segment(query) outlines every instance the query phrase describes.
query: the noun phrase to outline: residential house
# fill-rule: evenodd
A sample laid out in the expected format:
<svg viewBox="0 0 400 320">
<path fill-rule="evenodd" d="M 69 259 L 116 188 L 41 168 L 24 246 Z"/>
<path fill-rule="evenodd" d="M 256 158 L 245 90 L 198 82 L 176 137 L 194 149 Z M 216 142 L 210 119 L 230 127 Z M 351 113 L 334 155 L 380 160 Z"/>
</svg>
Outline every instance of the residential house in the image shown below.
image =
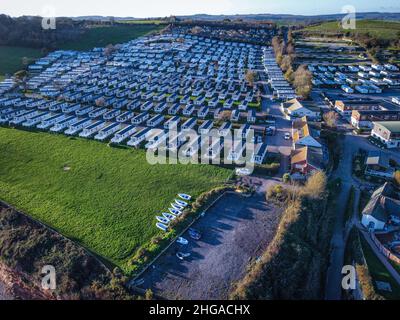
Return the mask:
<svg viewBox="0 0 400 320">
<path fill-rule="evenodd" d="M 400 217 L 400 193 L 399 189 L 395 187 L 393 183 L 387 182 L 375 191 L 367 205 L 364 209 L 362 213 L 362 217 L 361 222 L 365 227 L 372 231 L 380 230 L 384 230 L 386 226 L 390 223 L 392 216 L 396 217 L 398 220 Z"/>
<path fill-rule="evenodd" d="M 373 129 L 371 133 L 371 136 L 378 139 L 380 141 L 388 148 L 400 148 L 400 121 L 386 121 L 384 122 L 373 122 Z"/>
<path fill-rule="evenodd" d="M 384 178 L 392 178 L 394 174 L 394 169 L 390 166 L 389 161 L 389 156 L 385 152 L 381 151 L 370 151 L 366 159 L 365 166 L 365 174 L 379 177 Z"/>
</svg>

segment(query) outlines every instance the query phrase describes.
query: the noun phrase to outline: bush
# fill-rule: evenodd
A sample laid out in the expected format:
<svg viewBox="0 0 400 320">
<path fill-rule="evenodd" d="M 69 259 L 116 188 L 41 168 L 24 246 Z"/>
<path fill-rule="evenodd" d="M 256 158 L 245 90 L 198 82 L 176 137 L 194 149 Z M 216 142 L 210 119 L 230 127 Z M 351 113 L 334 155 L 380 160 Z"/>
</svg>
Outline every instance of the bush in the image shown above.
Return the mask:
<svg viewBox="0 0 400 320">
<path fill-rule="evenodd" d="M 29 294 L 40 291 L 41 276 L 38 271 L 45 265 L 52 265 L 56 268 L 57 276 L 57 287 L 55 291 L 45 293 L 55 299 L 133 299 L 124 287 L 126 279 L 116 272 L 114 276 L 101 262 L 74 243 L 59 234 L 32 220 L 26 216 L 11 209 L 0 208 L 0 260 L 13 271 L 18 270 L 22 277 L 29 280 Z"/>
<path fill-rule="evenodd" d="M 290 175 L 289 173 L 285 173 L 282 178 L 283 182 L 285 183 L 289 183 L 291 179 Z"/>
<path fill-rule="evenodd" d="M 324 272 L 327 268 L 329 261 L 329 249 L 332 232 L 331 227 L 334 214 L 325 210 L 326 198 L 321 196 L 326 193 L 324 188 L 320 193 L 321 201 L 314 201 L 314 194 L 309 195 L 309 191 L 301 191 L 299 197 L 286 200 L 285 207 L 276 235 L 257 264 L 252 265 L 245 277 L 236 284 L 231 295 L 232 299 L 320 299 L 323 295 L 323 284 L 326 278 Z M 278 195 L 289 194 L 289 191 L 279 184 L 268 190 L 267 197 Z M 326 181 L 319 176 L 312 185 L 319 183 L 321 187 L 326 188 Z"/>
</svg>

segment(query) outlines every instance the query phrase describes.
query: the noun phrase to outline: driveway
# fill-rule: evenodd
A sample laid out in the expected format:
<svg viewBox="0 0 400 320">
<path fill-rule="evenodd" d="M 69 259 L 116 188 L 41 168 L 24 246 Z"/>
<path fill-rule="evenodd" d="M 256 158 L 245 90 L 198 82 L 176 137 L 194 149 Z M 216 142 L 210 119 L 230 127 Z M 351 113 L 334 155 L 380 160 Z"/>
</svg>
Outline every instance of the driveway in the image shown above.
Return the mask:
<svg viewBox="0 0 400 320">
<path fill-rule="evenodd" d="M 267 186 L 277 182 L 258 178 L 248 178 L 257 188 L 257 192 L 252 197 L 246 198 L 238 194 L 227 194 L 221 199 L 207 212 L 205 216 L 198 220 L 193 227 L 202 232 L 202 239 L 198 241 L 193 240 L 185 233 L 184 237 L 189 240 L 188 246 L 173 245 L 143 276 L 144 283 L 139 288 L 146 289 L 150 288 L 157 295 L 169 299 L 199 299 L 204 300 L 227 299 L 233 283 L 239 280 L 245 275 L 247 265 L 261 255 L 273 238 L 283 210 L 265 201 L 265 191 Z M 175 255 L 178 251 L 190 253 L 190 257 L 183 261 L 177 259 Z"/>
<path fill-rule="evenodd" d="M 292 122 L 284 118 L 282 113 L 280 109 L 280 105 L 279 103 L 266 98 L 264 98 L 262 104 L 263 111 L 267 112 L 276 119 L 276 134 L 273 136 L 267 136 L 266 141 L 268 145 L 268 152 L 280 153 L 285 156 L 289 156 L 291 151 L 292 145 L 292 140 L 285 140 L 284 137 L 285 133 L 289 132 L 290 134 L 292 127 Z"/>
</svg>

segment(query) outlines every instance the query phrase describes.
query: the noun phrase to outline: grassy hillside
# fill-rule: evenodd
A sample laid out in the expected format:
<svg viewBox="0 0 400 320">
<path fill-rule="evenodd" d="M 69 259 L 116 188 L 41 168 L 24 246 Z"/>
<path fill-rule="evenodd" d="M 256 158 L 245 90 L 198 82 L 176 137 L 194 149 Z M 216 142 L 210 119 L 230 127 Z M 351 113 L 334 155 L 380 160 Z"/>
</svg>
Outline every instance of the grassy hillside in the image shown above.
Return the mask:
<svg viewBox="0 0 400 320">
<path fill-rule="evenodd" d="M 208 165 L 151 165 L 147 163 L 145 151 L 109 147 L 105 144 L 89 140 L 74 139 L 59 135 L 52 135 L 45 133 L 35 133 L 0 127 L 0 199 L 10 203 L 21 210 L 53 227 L 68 237 L 74 239 L 127 271 L 127 259 L 134 254 L 135 250 L 160 232 L 155 226 L 155 216 L 168 208 L 178 192 L 183 192 L 196 196 L 224 182 L 230 174 L 230 170 Z"/>
<path fill-rule="evenodd" d="M 22 60 L 25 56 L 29 62 L 31 62 L 35 59 L 41 57 L 41 51 L 38 49 L 26 48 L 22 47 L 4 46 L 0 46 L 0 78 L 6 74 L 12 74 L 17 71 L 23 68 L 23 62 Z"/>
<path fill-rule="evenodd" d="M 104 47 L 110 44 L 114 44 L 123 43 L 144 35 L 153 31 L 161 30 L 164 26 L 162 25 L 132 25 L 126 24 L 128 25 L 120 25 L 105 27 L 94 27 L 89 29 L 84 33 L 80 39 L 75 41 L 59 44 L 60 49 L 71 50 L 89 50 L 95 47 Z"/>
<path fill-rule="evenodd" d="M 349 32 L 353 34 L 359 33 L 364 34 L 368 33 L 373 36 L 384 39 L 389 40 L 395 40 L 399 38 L 400 26 L 400 22 L 389 21 L 369 20 L 357 20 L 356 26 L 356 30 L 349 30 L 343 29 L 340 22 L 336 21 L 331 22 L 327 22 L 314 26 L 304 28 L 303 31 L 313 32 L 320 33 L 344 33 Z"/>
</svg>

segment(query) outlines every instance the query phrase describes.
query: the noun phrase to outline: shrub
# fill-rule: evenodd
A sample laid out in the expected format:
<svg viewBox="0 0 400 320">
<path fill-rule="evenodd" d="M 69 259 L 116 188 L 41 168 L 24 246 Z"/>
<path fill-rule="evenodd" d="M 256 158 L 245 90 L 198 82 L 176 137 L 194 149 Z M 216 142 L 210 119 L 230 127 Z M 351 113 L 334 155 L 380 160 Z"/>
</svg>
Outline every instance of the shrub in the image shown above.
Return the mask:
<svg viewBox="0 0 400 320">
<path fill-rule="evenodd" d="M 290 182 L 290 180 L 291 178 L 289 173 L 285 173 L 282 178 L 283 182 L 286 183 Z"/>
</svg>

